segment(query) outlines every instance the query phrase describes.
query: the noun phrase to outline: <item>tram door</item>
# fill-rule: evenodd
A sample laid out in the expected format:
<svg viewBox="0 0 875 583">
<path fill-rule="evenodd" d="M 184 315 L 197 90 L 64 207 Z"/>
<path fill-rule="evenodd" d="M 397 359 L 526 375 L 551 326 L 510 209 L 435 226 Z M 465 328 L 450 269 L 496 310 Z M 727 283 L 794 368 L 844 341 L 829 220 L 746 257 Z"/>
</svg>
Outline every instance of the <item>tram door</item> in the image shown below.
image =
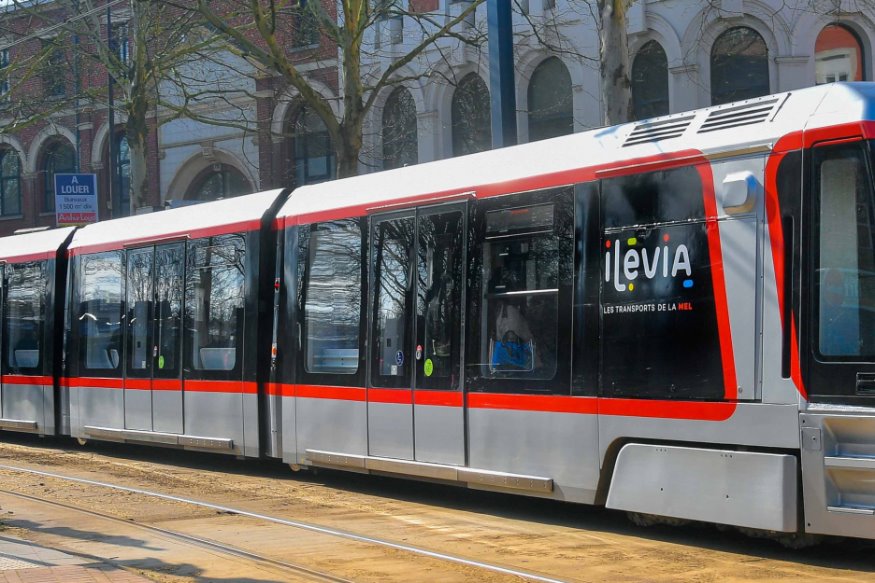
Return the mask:
<svg viewBox="0 0 875 583">
<path fill-rule="evenodd" d="M 127 336 L 125 344 L 125 429 L 175 433 L 182 433 L 183 397 L 179 365 L 182 328 L 181 324 L 183 292 L 184 244 L 180 242 L 129 250 L 127 260 Z"/>
<path fill-rule="evenodd" d="M 4 346 L 5 322 L 5 307 L 7 303 L 5 284 L 6 265 L 5 262 L 0 262 L 0 347 Z M 3 400 L 3 390 L 2 378 L 6 371 L 5 361 L 1 356 L 0 359 L 0 419 L 4 418 L 5 414 Z M 2 351 L 0 351 L 0 356 L 2 355 Z"/>
<path fill-rule="evenodd" d="M 460 465 L 465 463 L 465 418 L 461 376 L 462 336 L 461 318 L 465 284 L 465 205 L 455 204 L 420 209 L 374 218 L 371 233 L 371 259 L 374 272 L 371 307 L 370 378 L 368 394 L 369 455 L 425 462 Z"/>
</svg>

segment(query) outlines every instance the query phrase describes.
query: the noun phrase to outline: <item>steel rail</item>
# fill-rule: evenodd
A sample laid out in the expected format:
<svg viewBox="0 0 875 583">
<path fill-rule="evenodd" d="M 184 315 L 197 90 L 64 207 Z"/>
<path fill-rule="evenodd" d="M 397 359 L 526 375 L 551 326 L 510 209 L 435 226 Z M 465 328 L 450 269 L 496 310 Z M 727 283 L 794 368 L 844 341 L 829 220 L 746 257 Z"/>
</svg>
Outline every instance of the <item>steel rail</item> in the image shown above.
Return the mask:
<svg viewBox="0 0 875 583">
<path fill-rule="evenodd" d="M 295 564 L 277 560 L 262 556 L 228 544 L 209 539 L 198 537 L 133 520 L 127 520 L 103 513 L 70 505 L 64 503 L 0 488 L 0 492 L 10 496 L 65 509 L 92 516 L 105 520 L 154 532 L 165 537 L 195 546 L 235 557 L 248 560 L 299 575 L 304 575 L 314 580 L 336 583 L 352 583 L 351 581 Z"/>
<path fill-rule="evenodd" d="M 369 544 L 381 546 L 431 558 L 517 577 L 542 583 L 566 583 L 562 580 L 548 577 L 535 573 L 488 563 L 382 539 L 363 535 L 339 529 L 271 516 L 213 503 L 136 488 L 26 468 L 0 464 L 0 469 L 25 473 L 117 490 L 206 508 L 220 512 L 238 515 L 292 527 L 308 531 Z"/>
</svg>

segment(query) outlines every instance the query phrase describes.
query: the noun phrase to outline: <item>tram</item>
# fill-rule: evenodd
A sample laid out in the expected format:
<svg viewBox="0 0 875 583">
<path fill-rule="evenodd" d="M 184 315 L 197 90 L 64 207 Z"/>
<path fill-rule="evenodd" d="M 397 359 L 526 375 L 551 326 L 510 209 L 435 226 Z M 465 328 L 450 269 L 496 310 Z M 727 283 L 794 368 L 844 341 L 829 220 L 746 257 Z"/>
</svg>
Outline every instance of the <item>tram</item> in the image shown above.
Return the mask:
<svg viewBox="0 0 875 583">
<path fill-rule="evenodd" d="M 279 459 L 293 467 L 322 467 L 438 481 L 481 489 L 600 505 L 637 514 L 711 522 L 795 536 L 817 534 L 875 538 L 875 88 L 874 84 L 841 82 L 416 166 L 89 225 L 0 239 L 3 290 L 0 428 L 92 440 L 134 442 Z"/>
</svg>

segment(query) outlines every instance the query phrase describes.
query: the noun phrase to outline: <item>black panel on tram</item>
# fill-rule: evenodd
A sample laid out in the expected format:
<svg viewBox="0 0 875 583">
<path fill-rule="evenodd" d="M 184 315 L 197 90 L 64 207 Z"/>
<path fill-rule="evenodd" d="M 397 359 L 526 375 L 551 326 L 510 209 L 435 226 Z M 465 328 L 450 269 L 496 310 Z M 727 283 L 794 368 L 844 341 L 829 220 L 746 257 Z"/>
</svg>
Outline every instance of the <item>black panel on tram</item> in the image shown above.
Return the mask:
<svg viewBox="0 0 875 583">
<path fill-rule="evenodd" d="M 671 170 L 607 179 L 602 182 L 602 202 L 603 220 L 601 297 L 602 311 L 601 358 L 602 366 L 602 392 L 604 396 L 680 399 L 721 399 L 725 392 L 718 325 L 712 278 L 708 231 L 705 221 L 703 190 L 697 171 L 693 166 Z"/>
</svg>

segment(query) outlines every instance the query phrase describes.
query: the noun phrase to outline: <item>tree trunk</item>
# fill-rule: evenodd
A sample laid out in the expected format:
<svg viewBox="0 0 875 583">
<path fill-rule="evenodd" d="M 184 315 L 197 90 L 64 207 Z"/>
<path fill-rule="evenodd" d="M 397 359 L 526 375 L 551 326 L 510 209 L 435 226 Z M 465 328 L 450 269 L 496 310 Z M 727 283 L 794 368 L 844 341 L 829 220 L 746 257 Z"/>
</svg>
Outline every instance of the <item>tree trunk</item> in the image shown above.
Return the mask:
<svg viewBox="0 0 875 583">
<path fill-rule="evenodd" d="M 600 52 L 601 92 L 605 125 L 614 125 L 630 121 L 633 115 L 630 82 L 630 71 L 626 27 L 626 11 L 628 0 L 598 0 L 598 6 L 601 26 L 600 35 Z"/>
<path fill-rule="evenodd" d="M 127 129 L 127 135 L 130 158 L 130 214 L 134 214 L 136 210 L 146 205 L 148 184 L 147 175 L 147 158 L 148 154 L 147 135 L 145 128 L 145 120 L 143 120 L 143 131 L 133 127 L 129 118 Z"/>
</svg>

